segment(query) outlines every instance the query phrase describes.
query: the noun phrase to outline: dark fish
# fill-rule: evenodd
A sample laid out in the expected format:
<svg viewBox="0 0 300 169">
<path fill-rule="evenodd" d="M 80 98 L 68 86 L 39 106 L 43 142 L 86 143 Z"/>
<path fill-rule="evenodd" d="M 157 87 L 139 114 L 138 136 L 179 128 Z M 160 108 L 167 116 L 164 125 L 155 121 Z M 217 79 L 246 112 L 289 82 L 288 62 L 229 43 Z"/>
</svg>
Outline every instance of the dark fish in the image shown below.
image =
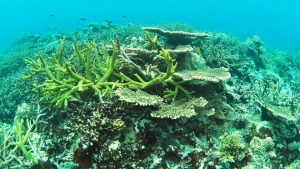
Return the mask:
<svg viewBox="0 0 300 169">
<path fill-rule="evenodd" d="M 55 15 L 53 14 L 48 15 L 51 17 L 55 17 Z"/>
<path fill-rule="evenodd" d="M 27 39 L 32 39 L 36 37 L 32 35 L 27 37 L 29 38 Z"/>
<path fill-rule="evenodd" d="M 128 16 L 124 15 L 121 17 L 125 18 Z"/>
<path fill-rule="evenodd" d="M 78 20 L 84 21 L 87 19 L 85 18 L 81 18 Z"/>
<path fill-rule="evenodd" d="M 108 20 L 105 20 L 105 22 L 108 22 Z"/>
<path fill-rule="evenodd" d="M 109 22 L 106 22 L 110 24 L 114 22 L 112 21 L 108 21 Z"/>
</svg>

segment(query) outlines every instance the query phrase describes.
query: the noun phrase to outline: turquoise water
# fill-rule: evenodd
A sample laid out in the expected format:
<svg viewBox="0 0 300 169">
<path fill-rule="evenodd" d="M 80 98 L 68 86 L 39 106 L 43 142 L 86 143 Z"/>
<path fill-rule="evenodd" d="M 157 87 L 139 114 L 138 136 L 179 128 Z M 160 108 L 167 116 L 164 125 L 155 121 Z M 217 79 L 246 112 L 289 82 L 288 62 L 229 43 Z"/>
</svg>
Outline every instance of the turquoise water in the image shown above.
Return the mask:
<svg viewBox="0 0 300 169">
<path fill-rule="evenodd" d="M 185 22 L 200 31 L 206 30 L 222 32 L 231 34 L 243 40 L 254 35 L 258 35 L 269 47 L 292 50 L 299 50 L 300 34 L 299 20 L 300 16 L 298 10 L 300 2 L 295 0 L 278 1 L 254 0 L 233 0 L 229 1 L 219 0 L 206 0 L 198 1 L 194 0 L 188 1 L 179 0 L 175 1 L 168 0 L 162 1 L 154 0 L 150 1 L 142 0 L 132 0 L 106 1 L 92 0 L 88 1 L 78 0 L 69 1 L 63 0 L 53 0 L 49 1 L 33 0 L 28 1 L 14 0 L 1 2 L 0 10 L 1 12 L 0 18 L 1 22 L 0 33 L 1 31 L 0 46 L 0 50 L 9 50 L 10 47 L 19 43 L 20 34 L 47 34 L 56 32 L 60 30 L 65 31 L 74 31 L 78 29 L 86 27 L 89 23 L 101 23 L 107 20 L 112 21 L 119 26 L 131 23 L 137 23 L 151 25 L 156 25 L 164 21 Z M 83 22 L 80 18 L 86 18 Z"/>
</svg>

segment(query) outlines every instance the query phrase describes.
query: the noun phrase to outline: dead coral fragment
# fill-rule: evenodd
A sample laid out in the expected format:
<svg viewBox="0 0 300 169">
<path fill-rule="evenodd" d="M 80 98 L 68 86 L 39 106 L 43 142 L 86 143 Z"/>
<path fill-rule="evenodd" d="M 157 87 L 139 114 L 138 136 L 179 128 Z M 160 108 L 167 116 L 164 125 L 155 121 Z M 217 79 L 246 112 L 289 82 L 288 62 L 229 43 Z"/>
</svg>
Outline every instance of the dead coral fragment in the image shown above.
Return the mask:
<svg viewBox="0 0 300 169">
<path fill-rule="evenodd" d="M 199 80 L 212 82 L 216 83 L 220 81 L 228 79 L 231 76 L 227 68 L 222 67 L 220 68 L 212 68 L 206 67 L 204 68 L 199 70 L 183 71 L 174 73 L 173 76 L 180 79 L 184 81 L 192 81 Z"/>
<path fill-rule="evenodd" d="M 115 92 L 116 95 L 120 97 L 119 100 L 120 100 L 131 103 L 135 103 L 136 105 L 145 106 L 153 105 L 157 105 L 163 101 L 164 100 L 160 97 L 155 95 L 151 95 L 147 93 L 140 90 L 134 91 L 133 91 L 128 88 L 118 88 Z"/>
<path fill-rule="evenodd" d="M 184 117 L 189 118 L 197 114 L 194 108 L 200 107 L 204 107 L 207 103 L 207 102 L 204 98 L 200 97 L 201 98 L 195 98 L 188 101 L 179 106 L 167 105 L 163 105 L 160 110 L 152 112 L 151 115 L 152 117 L 163 118 L 167 118 L 176 119 Z"/>
</svg>

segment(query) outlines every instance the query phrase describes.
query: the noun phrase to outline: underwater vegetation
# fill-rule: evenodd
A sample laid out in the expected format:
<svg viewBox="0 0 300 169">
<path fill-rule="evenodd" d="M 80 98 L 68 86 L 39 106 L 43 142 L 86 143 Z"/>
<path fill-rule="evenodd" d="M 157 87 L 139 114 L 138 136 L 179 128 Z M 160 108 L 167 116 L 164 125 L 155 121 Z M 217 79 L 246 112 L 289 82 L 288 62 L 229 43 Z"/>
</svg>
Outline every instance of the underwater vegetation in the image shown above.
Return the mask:
<svg viewBox="0 0 300 169">
<path fill-rule="evenodd" d="M 1 117 L 0 130 L 0 168 L 80 168 L 84 169 L 95 168 L 214 168 L 298 168 L 300 161 L 300 115 L 299 111 L 300 89 L 300 53 L 291 53 L 284 51 L 268 51 L 260 38 L 256 35 L 242 42 L 227 34 L 216 32 L 199 32 L 185 24 L 177 23 L 163 23 L 155 27 L 142 27 L 134 24 L 118 27 L 112 23 L 106 22 L 100 25 L 92 23 L 85 29 L 74 32 L 61 32 L 44 36 L 37 35 L 12 50 L 0 60 L 1 79 L 3 84 L 0 88 Z"/>
</svg>

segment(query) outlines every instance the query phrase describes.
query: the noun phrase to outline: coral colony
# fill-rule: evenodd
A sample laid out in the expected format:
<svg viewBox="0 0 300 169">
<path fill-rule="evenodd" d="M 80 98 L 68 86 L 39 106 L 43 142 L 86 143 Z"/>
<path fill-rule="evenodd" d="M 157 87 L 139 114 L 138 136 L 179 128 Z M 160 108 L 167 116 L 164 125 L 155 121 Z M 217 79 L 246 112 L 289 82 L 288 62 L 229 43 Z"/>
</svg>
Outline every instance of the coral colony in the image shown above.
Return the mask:
<svg viewBox="0 0 300 169">
<path fill-rule="evenodd" d="M 12 49 L 4 59 L 0 60 L 1 79 L 2 83 L 1 89 L 0 168 L 57 168 L 61 169 L 118 168 L 172 168 L 185 169 L 242 168 L 246 169 L 259 168 L 297 168 L 300 163 L 300 122 L 299 103 L 300 97 L 299 62 L 300 53 L 274 52 L 265 50 L 264 44 L 257 35 L 242 42 L 224 33 L 210 32 L 198 32 L 184 24 L 164 23 L 156 27 L 142 27 L 131 24 L 119 27 L 112 23 L 104 23 L 100 25 L 91 24 L 86 28 L 72 33 L 66 32 L 43 36 L 38 35 L 30 37 L 28 41 Z"/>
</svg>

